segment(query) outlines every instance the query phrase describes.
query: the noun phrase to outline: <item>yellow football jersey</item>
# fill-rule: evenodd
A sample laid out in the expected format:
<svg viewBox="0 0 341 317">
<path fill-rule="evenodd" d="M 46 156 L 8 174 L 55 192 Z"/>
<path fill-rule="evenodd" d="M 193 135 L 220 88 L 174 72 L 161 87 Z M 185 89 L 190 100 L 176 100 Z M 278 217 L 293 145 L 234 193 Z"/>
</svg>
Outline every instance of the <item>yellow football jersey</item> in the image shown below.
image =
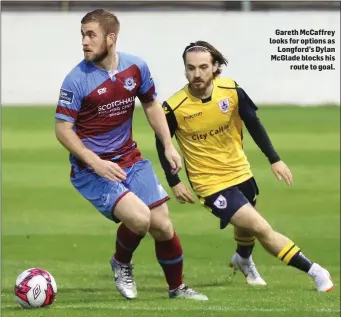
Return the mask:
<svg viewBox="0 0 341 317">
<path fill-rule="evenodd" d="M 165 102 L 163 106 L 166 116 L 172 115 L 177 124 L 175 131 L 175 135 L 180 148 L 183 154 L 187 175 L 192 186 L 197 195 L 201 197 L 206 197 L 223 189 L 243 182 L 252 177 L 252 174 L 248 160 L 243 150 L 242 139 L 242 121 L 238 112 L 238 95 L 236 89 L 237 85 L 234 80 L 227 78 L 217 78 L 213 81 L 214 86 L 211 98 L 206 102 L 191 95 L 188 89 L 188 85 L 176 93 Z"/>
</svg>

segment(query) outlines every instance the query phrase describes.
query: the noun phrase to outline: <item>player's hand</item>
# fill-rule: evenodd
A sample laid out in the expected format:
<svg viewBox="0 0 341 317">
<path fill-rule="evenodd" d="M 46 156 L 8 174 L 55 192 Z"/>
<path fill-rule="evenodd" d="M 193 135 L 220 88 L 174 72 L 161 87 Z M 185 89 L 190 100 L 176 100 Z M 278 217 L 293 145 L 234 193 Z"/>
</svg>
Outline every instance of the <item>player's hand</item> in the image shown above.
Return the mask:
<svg viewBox="0 0 341 317">
<path fill-rule="evenodd" d="M 126 173 L 115 163 L 111 161 L 99 159 L 93 166 L 95 173 L 111 181 L 117 182 L 121 182 L 126 179 Z"/>
<path fill-rule="evenodd" d="M 271 169 L 279 181 L 280 180 L 284 179 L 288 186 L 291 186 L 293 182 L 293 179 L 292 174 L 290 170 L 287 166 L 282 160 L 271 165 Z"/>
<path fill-rule="evenodd" d="M 171 167 L 171 171 L 173 175 L 177 174 L 181 169 L 182 167 L 182 163 L 180 155 L 178 153 L 173 145 L 171 144 L 165 148 L 165 156 L 168 161 L 169 162 Z"/>
<path fill-rule="evenodd" d="M 178 203 L 185 204 L 186 202 L 194 204 L 195 202 L 194 198 L 191 191 L 191 190 L 186 187 L 181 181 L 180 183 L 176 185 L 171 188 L 176 199 Z"/>
</svg>

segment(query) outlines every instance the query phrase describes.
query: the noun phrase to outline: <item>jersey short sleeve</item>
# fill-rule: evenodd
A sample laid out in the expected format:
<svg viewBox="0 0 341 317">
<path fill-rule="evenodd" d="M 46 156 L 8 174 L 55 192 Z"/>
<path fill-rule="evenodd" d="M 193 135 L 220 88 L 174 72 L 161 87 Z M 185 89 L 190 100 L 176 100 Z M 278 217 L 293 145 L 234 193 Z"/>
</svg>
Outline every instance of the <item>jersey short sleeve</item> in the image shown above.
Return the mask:
<svg viewBox="0 0 341 317">
<path fill-rule="evenodd" d="M 151 75 L 151 73 L 147 64 L 144 60 L 142 62 L 139 68 L 140 68 L 141 76 L 141 85 L 138 94 L 138 98 L 139 98 L 141 102 L 146 103 L 150 102 L 156 99 L 157 94 L 155 90 L 155 86 L 154 81 Z"/>
<path fill-rule="evenodd" d="M 78 84 L 71 76 L 67 76 L 64 81 L 61 87 L 56 111 L 55 118 L 68 121 L 72 123 L 75 122 L 79 112 L 82 100 L 81 90 Z"/>
</svg>

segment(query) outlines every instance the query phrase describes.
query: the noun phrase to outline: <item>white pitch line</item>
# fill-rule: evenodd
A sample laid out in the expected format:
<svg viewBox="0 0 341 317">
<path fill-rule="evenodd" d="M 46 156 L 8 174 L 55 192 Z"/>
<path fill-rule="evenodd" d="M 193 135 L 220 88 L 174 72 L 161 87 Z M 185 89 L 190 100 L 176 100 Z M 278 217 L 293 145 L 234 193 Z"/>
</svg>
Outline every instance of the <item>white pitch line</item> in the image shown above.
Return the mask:
<svg viewBox="0 0 341 317">
<path fill-rule="evenodd" d="M 108 309 L 119 310 L 142 311 L 182 311 L 214 311 L 247 312 L 310 312 L 333 313 L 339 313 L 341 309 L 310 309 L 296 310 L 276 308 L 243 308 L 223 306 L 182 307 L 148 307 L 144 306 L 140 307 L 133 305 L 117 305 L 95 304 L 87 304 L 61 305 L 55 304 L 49 309 Z M 15 305 L 2 305 L 2 308 L 8 309 L 18 307 Z"/>
</svg>

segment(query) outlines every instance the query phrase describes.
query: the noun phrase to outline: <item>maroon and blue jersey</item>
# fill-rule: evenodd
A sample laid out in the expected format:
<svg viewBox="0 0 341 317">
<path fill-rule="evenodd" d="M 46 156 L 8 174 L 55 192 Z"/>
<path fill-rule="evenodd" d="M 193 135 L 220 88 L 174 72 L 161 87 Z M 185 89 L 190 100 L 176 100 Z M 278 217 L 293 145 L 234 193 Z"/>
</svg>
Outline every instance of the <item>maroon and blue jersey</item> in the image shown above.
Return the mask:
<svg viewBox="0 0 341 317">
<path fill-rule="evenodd" d="M 140 58 L 123 52 L 118 52 L 119 58 L 119 65 L 115 74 L 98 68 L 92 63 L 84 60 L 75 67 L 66 77 L 61 88 L 55 117 L 59 119 L 74 123 L 74 131 L 86 147 L 104 159 L 114 161 L 123 168 L 130 166 L 142 159 L 141 153 L 134 142 L 132 134 L 132 120 L 136 97 L 143 103 L 152 102 L 156 97 L 155 87 L 147 63 Z M 70 161 L 73 167 L 73 171 L 76 172 L 86 167 L 85 163 L 70 155 Z"/>
</svg>

